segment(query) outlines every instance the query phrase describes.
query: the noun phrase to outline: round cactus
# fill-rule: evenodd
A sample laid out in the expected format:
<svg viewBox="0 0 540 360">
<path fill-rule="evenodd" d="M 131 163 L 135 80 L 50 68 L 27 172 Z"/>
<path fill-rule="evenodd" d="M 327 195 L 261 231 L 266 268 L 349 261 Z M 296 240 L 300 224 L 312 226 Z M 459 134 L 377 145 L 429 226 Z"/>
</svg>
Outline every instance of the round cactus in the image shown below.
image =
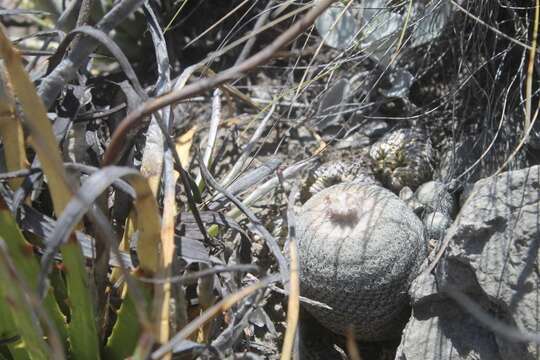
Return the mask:
<svg viewBox="0 0 540 360">
<path fill-rule="evenodd" d="M 380 180 L 393 191 L 398 192 L 405 186 L 415 189 L 421 184 L 432 179 L 434 154 L 433 148 L 429 138 L 422 130 L 415 128 L 402 128 L 386 134 L 378 141 L 372 145 L 369 152 L 371 157 L 375 163 L 374 170 Z"/>
<path fill-rule="evenodd" d="M 297 220 L 297 227 L 301 288 L 302 295 L 329 305 L 333 310 L 311 305 L 306 308 L 323 326 L 342 335 L 351 324 L 354 328 L 357 339 L 367 341 L 387 340 L 399 336 L 402 327 L 408 316 L 408 287 L 417 274 L 421 264 L 427 255 L 423 224 L 413 212 L 391 191 L 376 185 L 357 183 L 341 183 L 318 192 L 303 205 Z"/>
</svg>

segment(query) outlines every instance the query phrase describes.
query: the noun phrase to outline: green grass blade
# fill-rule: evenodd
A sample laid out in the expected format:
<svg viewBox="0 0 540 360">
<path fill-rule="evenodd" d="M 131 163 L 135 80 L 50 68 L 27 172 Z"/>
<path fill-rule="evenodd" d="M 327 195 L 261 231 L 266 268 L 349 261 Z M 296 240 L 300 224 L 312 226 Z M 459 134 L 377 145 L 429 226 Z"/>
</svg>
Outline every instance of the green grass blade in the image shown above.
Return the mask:
<svg viewBox="0 0 540 360">
<path fill-rule="evenodd" d="M 27 73 L 23 67 L 20 54 L 14 49 L 6 34 L 4 27 L 0 23 L 0 56 L 4 58 L 5 65 L 10 77 L 14 91 L 20 103 L 26 119 L 25 123 L 28 129 L 32 146 L 40 159 L 44 173 L 46 177 L 54 208 L 57 215 L 61 214 L 72 196 L 73 192 L 68 181 L 54 133 L 44 105 Z M 61 247 L 61 251 L 64 261 L 64 266 L 70 306 L 70 321 L 68 327 L 72 357 L 78 360 L 95 360 L 100 358 L 98 337 L 95 314 L 91 293 L 89 289 L 89 280 L 82 252 L 78 243 L 73 236 L 71 241 Z"/>
<path fill-rule="evenodd" d="M 31 290 L 26 286 L 24 286 L 25 281 L 17 272 L 15 267 L 8 255 L 6 245 L 4 239 L 0 239 L 0 284 L 9 284 L 9 286 L 0 286 L 0 308 L 2 308 L 3 315 L 9 326 L 9 315 L 13 321 L 11 332 L 17 334 L 21 337 L 22 344 L 17 345 L 27 351 L 30 359 L 35 360 L 48 359 L 51 352 L 49 347 L 44 340 L 42 329 L 30 305 L 26 294 Z"/>
<path fill-rule="evenodd" d="M 104 349 L 104 358 L 112 360 L 119 359 L 124 359 L 132 355 L 134 352 L 141 334 L 141 327 L 134 302 L 128 291 L 118 311 L 116 321 L 111 334 Z M 148 305 L 151 298 L 152 289 L 141 285 L 140 289 Z"/>
<path fill-rule="evenodd" d="M 19 271 L 30 288 L 35 291 L 37 290 L 37 280 L 39 275 L 40 269 L 38 261 L 33 252 L 33 248 L 31 244 L 27 242 L 17 225 L 3 199 L 0 196 L 0 236 L 5 240 L 9 254 L 14 264 Z M 62 341 L 66 344 L 67 337 L 66 324 L 65 318 L 60 309 L 53 295 L 52 288 L 47 293 L 43 303 L 44 307 L 54 323 Z"/>
<path fill-rule="evenodd" d="M 7 305 L 3 300 L 0 300 L 0 339 L 9 339 L 18 336 L 19 334 L 10 310 Z M 4 346 L 3 352 L 9 352 L 9 354 L 13 360 L 31 360 L 28 352 L 23 341 L 19 338 L 18 340 L 10 343 Z M 4 296 L 0 288 L 0 296 Z M 0 356 L 0 359 L 4 358 Z"/>
<path fill-rule="evenodd" d="M 62 252 L 64 259 L 64 271 L 66 272 L 68 300 L 70 307 L 70 320 L 68 327 L 70 343 L 71 357 L 78 360 L 96 360 L 100 358 L 96 322 L 92 300 L 90 296 L 90 292 L 87 272 L 84 266 L 84 258 L 79 245 L 73 234 L 68 243 L 62 247 Z M 66 256 L 67 252 L 71 256 Z"/>
</svg>

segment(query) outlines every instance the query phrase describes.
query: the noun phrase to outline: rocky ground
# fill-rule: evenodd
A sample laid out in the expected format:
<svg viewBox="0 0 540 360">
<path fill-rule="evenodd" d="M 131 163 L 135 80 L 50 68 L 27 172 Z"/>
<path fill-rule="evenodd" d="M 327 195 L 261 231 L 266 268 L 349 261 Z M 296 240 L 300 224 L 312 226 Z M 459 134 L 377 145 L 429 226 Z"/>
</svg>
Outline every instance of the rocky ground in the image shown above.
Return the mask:
<svg viewBox="0 0 540 360">
<path fill-rule="evenodd" d="M 210 242 L 199 233 L 194 220 L 185 211 L 178 220 L 177 241 L 182 250 L 175 265 L 179 275 L 216 266 L 254 264 L 259 268 L 246 274 L 219 274 L 210 282 L 194 280 L 178 287 L 178 294 L 188 298 L 187 319 L 192 320 L 201 313 L 200 295 L 205 288 L 211 303 L 280 270 L 276 254 L 288 256 L 290 210 L 298 211 L 311 196 L 335 184 L 351 181 L 374 184 L 393 193 L 423 227 L 426 255 L 406 288 L 407 312 L 397 336 L 382 342 L 357 342 L 363 360 L 409 360 L 540 359 L 539 245 L 540 239 L 540 132 L 535 124 L 527 135 L 526 80 L 533 80 L 532 104 L 538 104 L 537 75 L 525 71 L 529 50 L 506 38 L 513 37 L 530 44 L 533 12 L 528 2 L 456 1 L 453 7 L 437 1 L 411 2 L 410 18 L 404 2 L 367 0 L 336 8 L 346 15 L 338 34 L 330 32 L 327 24 L 337 20 L 335 13 L 276 54 L 274 59 L 216 93 L 206 93 L 175 105 L 172 112 L 172 135 L 194 181 L 201 181 L 198 154 L 210 148 L 208 165 L 213 176 L 248 207 L 275 238 L 278 250 L 270 246 L 263 233 L 215 188 L 205 186 L 198 204 L 207 225 L 218 224 L 229 231 L 214 233 Z M 72 83 L 67 84 L 50 109 L 66 160 L 98 167 L 118 123 L 141 102 L 117 65 L 98 53 L 97 60 Z M 286 329 L 287 288 L 275 281 L 267 289 L 248 298 L 217 319 L 204 336 L 203 346 L 187 339 L 177 350 L 178 357 L 278 359 Z M 254 20 L 264 13 L 267 5 L 256 1 L 244 15 L 237 13 L 217 23 L 241 1 L 226 4 L 209 1 L 189 5 L 164 38 L 173 83 L 187 67 L 209 57 L 207 63 L 216 73 L 244 59 L 241 46 L 212 58 L 211 54 L 255 28 Z M 140 12 L 115 38 L 132 61 L 145 90 L 155 96 L 161 80 L 158 49 L 155 56 L 149 33 L 137 33 L 135 24 L 150 22 Z M 326 330 L 302 307 L 297 357 L 329 359 L 354 358 L 345 337 Z M 152 131 L 146 126 L 129 135 L 120 165 L 144 170 L 151 159 Z M 298 20 L 293 15 L 261 32 L 247 50 L 249 54 L 261 50 Z M 107 198 L 111 221 L 120 233 L 130 206 L 119 192 Z M 42 216 L 53 216 L 47 192 L 35 191 L 32 205 Z M 268 1 L 272 21 L 299 4 L 282 7 L 283 1 Z M 30 70 L 35 79 L 46 77 L 46 66 L 38 61 Z M 166 5 L 155 10 L 161 24 L 170 18 Z M 178 204 L 188 203 L 180 183 L 176 184 Z M 201 41 L 185 45 L 216 23 Z M 13 37 L 31 34 L 15 26 Z M 483 22 L 508 35 L 501 38 Z M 201 71 L 197 76 L 212 76 Z"/>
</svg>

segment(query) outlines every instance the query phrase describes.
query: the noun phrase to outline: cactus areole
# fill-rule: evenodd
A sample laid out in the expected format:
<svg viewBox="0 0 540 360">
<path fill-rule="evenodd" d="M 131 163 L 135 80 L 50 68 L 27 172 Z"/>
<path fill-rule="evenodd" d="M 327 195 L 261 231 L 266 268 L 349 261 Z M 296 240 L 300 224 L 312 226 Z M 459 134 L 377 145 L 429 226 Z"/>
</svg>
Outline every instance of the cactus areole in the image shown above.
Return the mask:
<svg viewBox="0 0 540 360">
<path fill-rule="evenodd" d="M 332 310 L 312 305 L 307 306 L 308 311 L 323 325 L 338 334 L 343 334 L 352 324 L 357 340 L 374 341 L 388 340 L 399 336 L 409 313 L 407 291 L 412 281 L 417 275 L 427 253 L 423 224 L 407 205 L 389 190 L 376 185 L 352 183 L 343 183 L 327 188 L 313 196 L 303 205 L 297 220 L 301 289 L 302 295 L 330 306 Z"/>
</svg>

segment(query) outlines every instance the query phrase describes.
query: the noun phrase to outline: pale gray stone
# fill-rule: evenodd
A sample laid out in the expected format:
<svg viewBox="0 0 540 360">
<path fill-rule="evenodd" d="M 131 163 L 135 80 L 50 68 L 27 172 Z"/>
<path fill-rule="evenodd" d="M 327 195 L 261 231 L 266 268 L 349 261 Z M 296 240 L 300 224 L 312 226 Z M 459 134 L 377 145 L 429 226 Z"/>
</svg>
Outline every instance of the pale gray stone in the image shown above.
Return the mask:
<svg viewBox="0 0 540 360">
<path fill-rule="evenodd" d="M 447 191 L 447 187 L 444 183 L 436 181 L 429 181 L 429 182 L 422 184 L 417 190 L 415 194 L 417 200 L 425 206 L 427 210 L 434 212 L 438 212 L 446 214 L 451 217 L 455 216 L 457 209 L 457 203 L 453 195 Z"/>
<path fill-rule="evenodd" d="M 446 234 L 449 245 L 441 273 L 444 282 L 468 294 L 483 294 L 484 298 L 481 304 L 487 312 L 496 312 L 498 318 L 510 325 L 520 327 L 530 332 L 538 333 L 540 317 L 539 288 L 540 281 L 539 270 L 540 224 L 540 166 L 534 166 L 526 169 L 508 172 L 478 181 L 471 190 L 456 220 Z M 504 345 L 501 349 L 511 349 L 514 358 L 527 359 L 540 357 L 540 353 L 537 346 L 531 345 L 511 343 L 497 335 L 497 342 Z"/>
<path fill-rule="evenodd" d="M 428 239 L 436 239 L 438 240 L 443 238 L 448 228 L 452 222 L 451 218 L 447 214 L 437 211 L 426 214 L 423 219 L 423 222 L 426 229 L 426 234 Z"/>
<path fill-rule="evenodd" d="M 429 273 L 423 273 L 411 284 L 410 293 L 413 305 L 413 311 L 410 319 L 403 333 L 401 342 L 396 353 L 395 360 L 414 360 L 418 359 L 441 360 L 474 360 L 479 359 L 502 360 L 498 348 L 495 337 L 472 317 L 444 295 L 438 292 L 437 284 L 433 275 Z M 423 268 L 428 267 L 425 263 Z"/>
</svg>

